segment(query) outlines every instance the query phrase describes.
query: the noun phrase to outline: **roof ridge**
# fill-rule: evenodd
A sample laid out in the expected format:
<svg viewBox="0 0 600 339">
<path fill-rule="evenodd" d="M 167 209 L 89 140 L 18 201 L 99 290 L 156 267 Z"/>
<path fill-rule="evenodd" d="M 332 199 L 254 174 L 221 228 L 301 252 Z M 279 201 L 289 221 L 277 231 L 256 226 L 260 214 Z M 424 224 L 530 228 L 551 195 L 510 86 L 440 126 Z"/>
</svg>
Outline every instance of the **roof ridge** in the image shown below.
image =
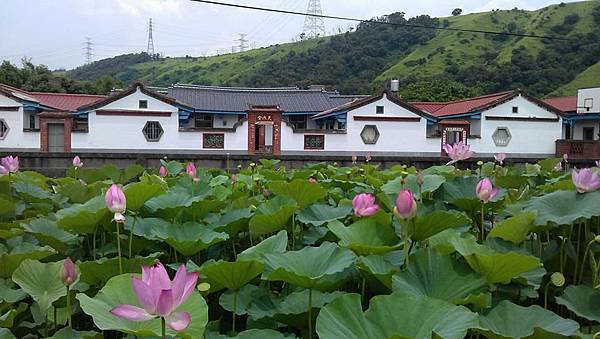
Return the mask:
<svg viewBox="0 0 600 339">
<path fill-rule="evenodd" d="M 89 97 L 106 97 L 106 95 L 96 94 L 89 94 L 81 93 L 83 94 L 77 93 L 68 93 L 50 92 L 28 92 L 29 94 L 38 95 L 64 95 L 68 96 Z"/>
<path fill-rule="evenodd" d="M 168 88 L 179 88 L 198 89 L 202 89 L 220 91 L 233 91 L 231 92 L 240 91 L 258 92 L 263 91 L 271 91 L 275 92 L 279 91 L 284 92 L 284 91 L 295 92 L 299 91 L 304 92 L 324 92 L 321 90 L 301 89 L 297 87 L 266 87 L 262 88 L 246 87 L 235 87 L 217 86 L 205 85 L 183 84 L 174 84 Z"/>
<path fill-rule="evenodd" d="M 497 96 L 501 96 L 511 94 L 515 92 L 515 90 L 509 90 L 507 91 L 499 92 L 480 96 L 462 99 L 455 100 L 444 103 L 446 104 L 450 104 L 463 102 L 476 100 L 488 98 Z"/>
</svg>

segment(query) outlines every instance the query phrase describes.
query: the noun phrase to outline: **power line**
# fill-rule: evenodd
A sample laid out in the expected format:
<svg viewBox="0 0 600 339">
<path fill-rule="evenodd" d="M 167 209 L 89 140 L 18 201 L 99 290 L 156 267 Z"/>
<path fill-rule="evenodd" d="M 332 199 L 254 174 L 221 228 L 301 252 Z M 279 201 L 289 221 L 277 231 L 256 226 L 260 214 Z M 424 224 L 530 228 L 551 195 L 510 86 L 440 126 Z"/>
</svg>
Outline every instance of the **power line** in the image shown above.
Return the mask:
<svg viewBox="0 0 600 339">
<path fill-rule="evenodd" d="M 92 50 L 92 46 L 93 44 L 90 37 L 85 37 L 86 41 L 84 43 L 85 47 L 83 48 L 86 62 L 86 64 L 90 64 L 92 61 L 92 57 L 93 55 Z"/>
<path fill-rule="evenodd" d="M 316 38 L 322 36 L 326 34 L 325 29 L 324 20 L 322 16 L 322 9 L 320 0 L 309 0 L 308 6 L 303 29 L 303 34 L 308 38 Z"/>
<path fill-rule="evenodd" d="M 510 36 L 526 38 L 531 38 L 568 41 L 571 39 L 555 36 L 547 36 L 523 33 L 517 33 L 494 31 L 489 31 L 477 29 L 456 28 L 448 27 L 430 26 L 406 23 L 399 23 L 384 21 L 369 20 L 347 17 L 329 15 L 305 13 L 278 9 L 245 5 L 206 0 L 191 0 L 189 1 L 222 6 L 243 9 L 262 11 L 293 15 L 302 16 L 319 17 L 317 18 L 351 21 L 365 23 L 369 23 L 380 24 L 403 27 L 428 29 L 444 31 L 451 31 L 497 35 Z"/>
</svg>

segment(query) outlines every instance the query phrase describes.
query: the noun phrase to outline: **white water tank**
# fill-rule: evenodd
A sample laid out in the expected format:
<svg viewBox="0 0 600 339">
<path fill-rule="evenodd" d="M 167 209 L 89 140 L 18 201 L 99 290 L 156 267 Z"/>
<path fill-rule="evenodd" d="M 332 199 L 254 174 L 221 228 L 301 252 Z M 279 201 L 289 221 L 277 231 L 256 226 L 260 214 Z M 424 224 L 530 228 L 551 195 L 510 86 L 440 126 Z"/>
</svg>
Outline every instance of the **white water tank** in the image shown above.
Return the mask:
<svg viewBox="0 0 600 339">
<path fill-rule="evenodd" d="M 394 80 L 391 80 L 390 89 L 392 92 L 397 93 L 399 92 L 400 82 L 400 81 L 396 79 L 392 79 Z"/>
</svg>

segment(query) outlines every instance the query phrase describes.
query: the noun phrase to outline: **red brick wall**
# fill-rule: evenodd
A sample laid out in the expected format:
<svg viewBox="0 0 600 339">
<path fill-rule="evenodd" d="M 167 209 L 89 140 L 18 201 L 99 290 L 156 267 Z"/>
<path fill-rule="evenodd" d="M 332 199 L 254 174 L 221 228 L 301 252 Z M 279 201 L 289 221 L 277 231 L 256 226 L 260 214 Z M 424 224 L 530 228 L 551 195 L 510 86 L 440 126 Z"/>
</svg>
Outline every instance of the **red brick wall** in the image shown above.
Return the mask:
<svg viewBox="0 0 600 339">
<path fill-rule="evenodd" d="M 71 143 L 71 136 L 72 132 L 73 120 L 71 117 L 46 117 L 40 116 L 40 151 L 45 152 L 49 152 L 48 137 L 48 123 L 55 123 L 64 124 L 64 152 L 71 152 L 72 148 Z"/>
</svg>

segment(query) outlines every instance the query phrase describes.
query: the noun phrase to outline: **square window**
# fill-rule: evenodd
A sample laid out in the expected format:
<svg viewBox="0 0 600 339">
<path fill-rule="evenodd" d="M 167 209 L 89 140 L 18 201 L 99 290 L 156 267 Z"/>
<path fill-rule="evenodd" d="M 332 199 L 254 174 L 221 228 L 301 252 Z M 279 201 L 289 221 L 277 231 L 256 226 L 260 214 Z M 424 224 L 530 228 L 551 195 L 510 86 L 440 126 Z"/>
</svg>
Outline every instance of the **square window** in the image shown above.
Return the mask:
<svg viewBox="0 0 600 339">
<path fill-rule="evenodd" d="M 148 142 L 158 142 L 162 136 L 164 132 L 164 131 L 161 125 L 158 121 L 148 121 L 143 129 L 143 133 L 145 137 Z"/>
<path fill-rule="evenodd" d="M 307 129 L 307 117 L 304 115 L 292 115 L 289 117 L 289 121 L 292 125 L 295 130 L 303 130 Z"/>
<path fill-rule="evenodd" d="M 139 100 L 139 108 L 142 109 L 147 109 L 148 107 L 148 101 L 146 100 Z"/>
<path fill-rule="evenodd" d="M 304 138 L 304 148 L 310 150 L 323 150 L 324 148 L 324 140 L 325 136 L 323 135 L 305 135 Z"/>
<path fill-rule="evenodd" d="M 517 113 L 519 112 L 519 108 L 517 106 L 513 106 L 512 109 L 512 113 Z"/>
<path fill-rule="evenodd" d="M 583 140 L 594 140 L 594 127 L 584 127 L 583 130 Z"/>
<path fill-rule="evenodd" d="M 586 98 L 584 101 L 584 108 L 587 110 L 585 111 L 590 111 L 593 107 L 593 98 Z"/>
<path fill-rule="evenodd" d="M 376 106 L 376 114 L 384 114 L 384 106 Z"/>
<path fill-rule="evenodd" d="M 224 149 L 224 134 L 214 133 L 203 133 L 203 148 L 216 149 Z"/>
<path fill-rule="evenodd" d="M 195 127 L 198 128 L 213 128 L 213 122 L 214 118 L 212 114 L 196 114 L 195 119 Z"/>
</svg>

